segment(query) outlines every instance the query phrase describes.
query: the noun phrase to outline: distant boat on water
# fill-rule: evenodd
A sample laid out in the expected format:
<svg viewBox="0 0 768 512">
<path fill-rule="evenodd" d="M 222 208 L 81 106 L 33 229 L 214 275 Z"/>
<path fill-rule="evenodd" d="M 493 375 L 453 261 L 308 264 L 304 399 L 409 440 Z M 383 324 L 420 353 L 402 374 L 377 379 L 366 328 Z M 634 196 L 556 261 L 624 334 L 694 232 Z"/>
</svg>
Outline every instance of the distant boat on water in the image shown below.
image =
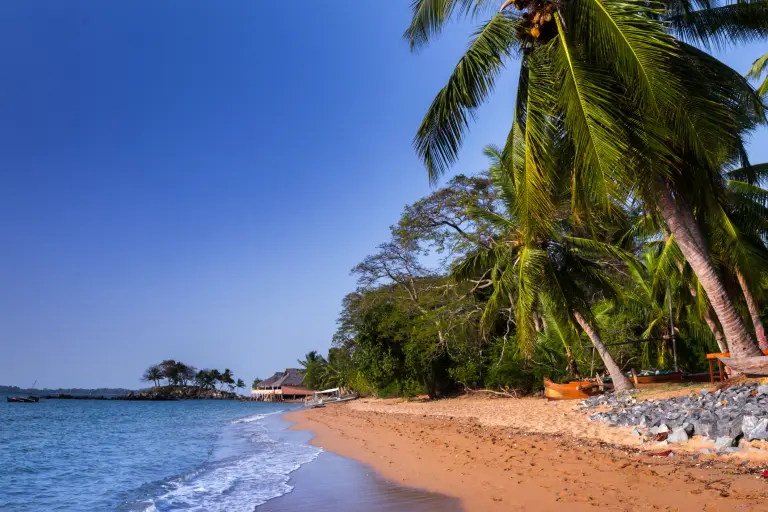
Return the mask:
<svg viewBox="0 0 768 512">
<path fill-rule="evenodd" d="M 20 397 L 12 396 L 7 397 L 7 402 L 16 403 L 37 403 L 40 399 L 36 396 Z"/>
<path fill-rule="evenodd" d="M 38 396 L 30 395 L 26 397 L 8 396 L 7 398 L 7 402 L 16 403 L 38 403 L 40 399 Z M 35 380 L 31 388 L 34 389 L 36 385 L 37 380 Z"/>
</svg>

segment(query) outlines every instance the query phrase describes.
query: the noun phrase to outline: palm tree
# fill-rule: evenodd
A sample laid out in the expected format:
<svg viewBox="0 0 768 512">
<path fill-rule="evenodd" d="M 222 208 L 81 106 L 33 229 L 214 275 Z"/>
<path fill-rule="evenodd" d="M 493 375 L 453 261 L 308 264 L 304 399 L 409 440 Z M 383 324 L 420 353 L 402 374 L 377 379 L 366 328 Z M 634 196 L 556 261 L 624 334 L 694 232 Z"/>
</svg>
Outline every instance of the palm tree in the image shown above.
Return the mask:
<svg viewBox="0 0 768 512">
<path fill-rule="evenodd" d="M 251 386 L 251 389 L 257 389 L 259 384 L 262 380 L 262 379 L 258 378 L 258 377 L 254 379 Z"/>
<path fill-rule="evenodd" d="M 304 360 L 297 360 L 298 363 L 305 368 L 309 367 L 311 364 L 316 363 L 321 361 L 325 361 L 322 355 L 320 355 L 317 351 L 313 350 L 306 354 Z"/>
<path fill-rule="evenodd" d="M 225 384 L 231 387 L 235 382 L 233 378 L 233 372 L 227 367 L 220 375 L 219 380 L 221 384 L 219 389 L 221 389 Z"/>
<path fill-rule="evenodd" d="M 312 350 L 306 354 L 304 360 L 298 360 L 298 363 L 303 367 L 304 383 L 309 389 L 318 389 L 322 387 L 325 371 L 326 362 L 325 358 L 316 351 Z"/>
<path fill-rule="evenodd" d="M 518 209 L 526 213 L 521 219 L 521 233 L 527 240 L 554 215 L 553 183 L 572 182 L 571 199 L 574 218 L 587 225 L 596 213 L 612 215 L 630 197 L 640 199 L 647 208 L 663 218 L 702 285 L 718 317 L 731 350 L 738 357 L 760 353 L 731 300 L 693 219 L 692 206 L 706 206 L 696 198 L 713 198 L 723 156 L 733 157 L 743 151 L 742 134 L 764 120 L 764 105 L 743 77 L 688 42 L 704 46 L 765 36 L 766 12 L 762 3 L 729 5 L 669 0 L 662 5 L 633 0 L 571 0 L 562 3 L 543 0 L 508 0 L 478 31 L 446 84 L 433 101 L 415 138 L 415 146 L 433 182 L 455 161 L 465 132 L 476 108 L 486 100 L 507 60 L 518 54 L 521 59 L 516 111 L 502 156 L 527 192 Z M 478 14 L 492 2 L 465 0 L 415 0 L 412 22 L 405 34 L 413 49 L 427 43 L 453 15 Z M 566 167 L 552 165 L 566 153 L 574 165 Z"/>
<path fill-rule="evenodd" d="M 205 389 L 215 389 L 215 379 L 211 370 L 199 370 L 195 376 L 195 381 L 200 388 Z"/>
<path fill-rule="evenodd" d="M 222 375 L 220 371 L 216 369 L 212 369 L 211 371 L 210 369 L 210 375 L 212 386 L 215 388 L 217 382 L 223 384 L 222 377 Z"/>
<path fill-rule="evenodd" d="M 477 209 L 470 210 L 480 219 L 496 227 L 498 234 L 488 247 L 480 247 L 454 266 L 452 275 L 459 280 L 472 279 L 479 275 L 488 275 L 494 287 L 482 317 L 486 323 L 491 319 L 503 301 L 510 300 L 514 308 L 518 342 L 528 354 L 532 353 L 539 329 L 535 326 L 535 310 L 537 306 L 563 330 L 569 329 L 574 322 L 586 333 L 601 358 L 613 381 L 616 391 L 628 390 L 633 387 L 607 349 L 595 324 L 590 305 L 590 296 L 616 293 L 610 279 L 594 255 L 597 251 L 612 257 L 629 257 L 619 250 L 603 243 L 570 235 L 569 211 L 560 211 L 557 220 L 547 225 L 530 223 L 527 230 L 521 218 L 529 190 L 522 183 L 510 178 L 500 153 L 492 149 L 487 152 L 496 156 L 490 170 L 493 183 L 498 189 L 498 197 L 505 207 L 505 212 L 500 213 Z M 565 351 L 571 356 L 568 346 Z"/>
<path fill-rule="evenodd" d="M 244 389 L 246 386 L 243 380 L 241 379 L 237 379 L 235 386 L 238 389 Z"/>
<path fill-rule="evenodd" d="M 159 365 L 152 365 L 146 370 L 142 376 L 142 382 L 152 382 L 155 387 L 159 386 L 160 381 L 164 376 L 162 370 Z"/>
</svg>

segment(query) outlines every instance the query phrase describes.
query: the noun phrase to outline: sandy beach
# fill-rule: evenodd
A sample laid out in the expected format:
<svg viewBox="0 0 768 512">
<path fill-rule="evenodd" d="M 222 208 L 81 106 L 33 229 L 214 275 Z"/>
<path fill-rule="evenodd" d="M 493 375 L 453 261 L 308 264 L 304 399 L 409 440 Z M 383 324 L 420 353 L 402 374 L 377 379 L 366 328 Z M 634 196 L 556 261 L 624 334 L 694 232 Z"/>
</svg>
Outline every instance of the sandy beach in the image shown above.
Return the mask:
<svg viewBox="0 0 768 512">
<path fill-rule="evenodd" d="M 383 477 L 406 486 L 424 489 L 458 498 L 466 511 L 495 510 L 590 510 L 747 511 L 768 510 L 768 480 L 759 474 L 768 468 L 766 456 L 756 451 L 740 457 L 697 454 L 703 443 L 668 448 L 643 445 L 626 429 L 589 421 L 584 414 L 573 410 L 574 404 L 530 398 L 514 399 L 459 398 L 429 402 L 405 402 L 397 400 L 360 400 L 352 403 L 292 413 L 285 418 L 296 423 L 292 428 L 314 432 L 313 444 L 368 465 Z M 664 452 L 670 448 L 674 449 L 672 457 Z"/>
</svg>

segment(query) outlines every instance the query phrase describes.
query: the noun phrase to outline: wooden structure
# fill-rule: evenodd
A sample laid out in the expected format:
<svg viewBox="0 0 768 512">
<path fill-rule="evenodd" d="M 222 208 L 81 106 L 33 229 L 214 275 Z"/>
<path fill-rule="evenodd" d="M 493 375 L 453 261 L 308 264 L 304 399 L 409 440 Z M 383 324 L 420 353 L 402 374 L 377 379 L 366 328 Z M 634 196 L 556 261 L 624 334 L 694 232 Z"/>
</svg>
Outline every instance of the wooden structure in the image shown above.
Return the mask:
<svg viewBox="0 0 768 512">
<path fill-rule="evenodd" d="M 586 381 L 577 381 L 564 384 L 559 384 L 555 383 L 548 378 L 544 377 L 544 388 L 545 396 L 551 400 L 569 400 L 584 399 L 602 393 L 599 383 Z"/>
<path fill-rule="evenodd" d="M 259 382 L 256 388 L 251 390 L 251 396 L 257 400 L 268 401 L 299 400 L 310 396 L 314 393 L 303 385 L 304 376 L 299 369 L 289 368 L 282 372 L 275 373 L 272 377 Z"/>
<path fill-rule="evenodd" d="M 730 367 L 734 370 L 745 374 L 768 375 L 768 373 L 760 373 L 762 368 L 762 372 L 768 372 L 768 360 L 762 357 L 748 358 L 739 360 L 731 359 L 729 351 L 720 353 L 711 353 L 706 355 L 709 366 L 710 382 L 714 384 L 716 380 L 721 381 L 729 378 L 723 368 L 726 366 Z M 718 373 L 715 376 L 714 369 L 714 363 L 717 362 Z M 768 350 L 763 350 L 763 355 L 768 356 Z"/>
</svg>

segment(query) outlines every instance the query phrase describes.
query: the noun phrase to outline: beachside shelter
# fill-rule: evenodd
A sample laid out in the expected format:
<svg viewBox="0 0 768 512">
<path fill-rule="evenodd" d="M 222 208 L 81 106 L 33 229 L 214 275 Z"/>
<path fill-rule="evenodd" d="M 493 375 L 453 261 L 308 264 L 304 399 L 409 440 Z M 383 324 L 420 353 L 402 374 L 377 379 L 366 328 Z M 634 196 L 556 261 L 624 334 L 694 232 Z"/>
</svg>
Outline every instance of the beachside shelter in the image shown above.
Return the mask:
<svg viewBox="0 0 768 512">
<path fill-rule="evenodd" d="M 258 384 L 256 389 L 251 390 L 252 397 L 259 398 L 270 401 L 275 400 L 302 399 L 308 396 L 311 396 L 313 392 L 304 386 L 304 377 L 300 370 L 295 368 L 289 368 L 282 372 L 276 373 L 271 377 L 262 381 Z"/>
</svg>

